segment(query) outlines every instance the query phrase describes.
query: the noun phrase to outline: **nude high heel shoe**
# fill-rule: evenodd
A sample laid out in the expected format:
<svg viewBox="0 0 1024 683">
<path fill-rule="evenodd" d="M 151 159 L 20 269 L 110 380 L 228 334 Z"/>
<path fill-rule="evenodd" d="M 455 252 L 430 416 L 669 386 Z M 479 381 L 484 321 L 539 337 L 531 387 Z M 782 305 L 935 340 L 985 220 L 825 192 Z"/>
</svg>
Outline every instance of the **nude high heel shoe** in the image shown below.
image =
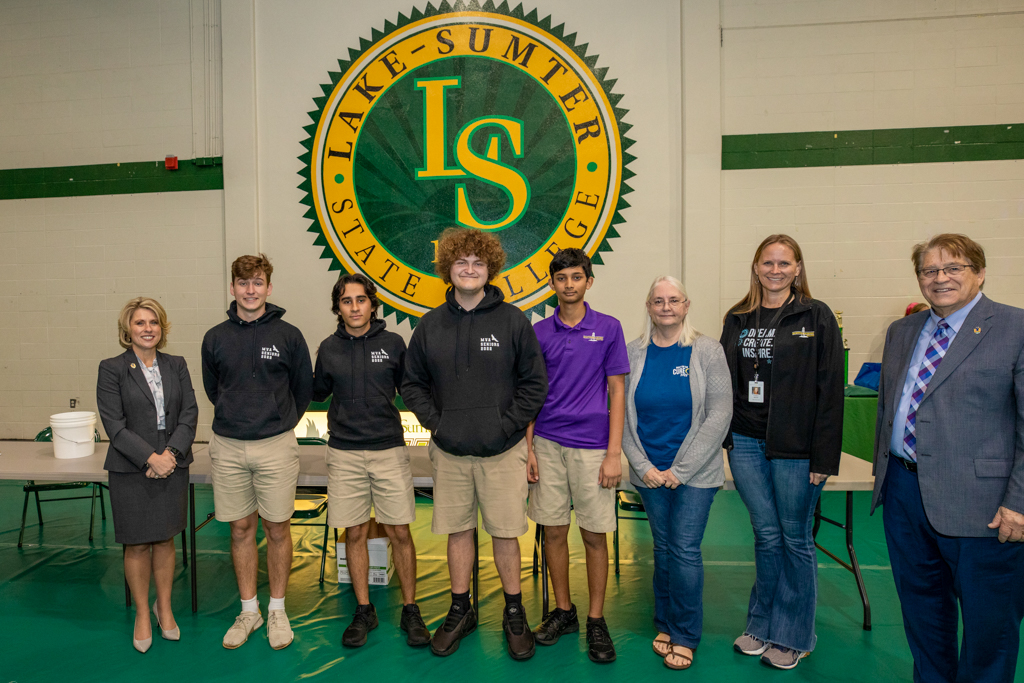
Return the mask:
<svg viewBox="0 0 1024 683">
<path fill-rule="evenodd" d="M 152 636 L 148 638 L 141 640 L 134 638 L 134 629 L 133 631 L 133 645 L 135 649 L 141 653 L 146 653 L 150 648 L 152 644 Z"/>
<path fill-rule="evenodd" d="M 161 634 L 164 639 L 171 641 L 180 641 L 180 628 L 176 626 L 173 630 L 167 630 L 163 629 L 158 612 L 157 611 L 156 603 L 154 603 L 152 607 L 153 614 L 157 619 Z"/>
</svg>

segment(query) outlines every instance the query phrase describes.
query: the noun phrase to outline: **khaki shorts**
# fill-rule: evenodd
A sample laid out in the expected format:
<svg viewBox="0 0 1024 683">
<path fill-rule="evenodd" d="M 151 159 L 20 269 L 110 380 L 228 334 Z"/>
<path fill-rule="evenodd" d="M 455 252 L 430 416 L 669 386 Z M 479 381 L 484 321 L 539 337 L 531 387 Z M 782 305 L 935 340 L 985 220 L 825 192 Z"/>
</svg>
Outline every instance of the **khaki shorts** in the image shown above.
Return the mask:
<svg viewBox="0 0 1024 683">
<path fill-rule="evenodd" d="M 377 522 L 390 525 L 404 525 L 415 521 L 415 502 L 409 452 L 405 445 L 382 450 L 342 450 L 328 447 L 326 459 L 328 474 L 328 523 L 333 528 L 353 527 L 368 521 L 371 516 L 371 503 L 375 511 Z"/>
<path fill-rule="evenodd" d="M 216 519 L 222 522 L 238 521 L 258 510 L 260 517 L 269 522 L 283 522 L 290 519 L 294 511 L 296 488 L 300 468 L 298 443 L 293 432 L 289 431 L 276 436 L 257 440 L 237 440 L 214 434 L 209 444 Z"/>
<path fill-rule="evenodd" d="M 616 489 L 602 487 L 599 480 L 601 464 L 606 455 L 607 450 L 568 448 L 539 436 L 534 438 L 534 451 L 538 462 L 539 482 L 529 485 L 529 518 L 544 526 L 560 526 L 569 525 L 571 520 L 570 507 L 575 510 L 577 523 L 580 528 L 593 533 L 613 533 L 616 527 L 615 506 Z"/>
<path fill-rule="evenodd" d="M 428 450 L 433 467 L 434 493 L 433 516 L 431 529 L 434 534 L 451 534 L 476 528 L 478 505 L 483 521 L 484 529 L 493 537 L 514 538 L 525 534 L 529 528 L 526 513 L 528 486 L 526 477 L 527 449 L 524 441 L 503 453 L 491 457 L 455 456 L 442 450 L 431 440 Z"/>
</svg>

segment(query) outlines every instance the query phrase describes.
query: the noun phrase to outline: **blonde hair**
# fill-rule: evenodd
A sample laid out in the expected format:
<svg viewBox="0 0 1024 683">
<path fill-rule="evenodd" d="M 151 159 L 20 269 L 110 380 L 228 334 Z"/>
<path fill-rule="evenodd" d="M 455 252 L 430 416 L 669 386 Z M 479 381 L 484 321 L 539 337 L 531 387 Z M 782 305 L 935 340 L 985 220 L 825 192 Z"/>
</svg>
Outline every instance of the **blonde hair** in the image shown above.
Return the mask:
<svg viewBox="0 0 1024 683">
<path fill-rule="evenodd" d="M 646 303 L 650 304 L 655 288 L 662 283 L 667 283 L 674 287 L 683 297 L 688 302 L 688 297 L 683 283 L 678 279 L 672 276 L 659 276 L 653 281 L 647 294 Z M 691 346 L 697 337 L 701 336 L 700 332 L 694 329 L 690 323 L 688 313 L 682 321 L 682 329 L 677 344 L 681 347 Z M 640 347 L 645 348 L 651 343 L 654 327 L 653 321 L 645 306 L 645 324 L 640 338 L 641 342 Z"/>
<path fill-rule="evenodd" d="M 147 309 L 156 315 L 161 329 L 161 337 L 156 347 L 158 350 L 165 347 L 170 327 L 165 310 L 159 302 L 151 298 L 145 297 L 136 297 L 125 304 L 118 318 L 118 326 L 119 330 L 118 341 L 122 348 L 129 350 L 132 346 L 130 328 L 131 321 L 135 312 L 140 309 Z"/>
<path fill-rule="evenodd" d="M 781 244 L 791 249 L 795 259 L 800 268 L 800 274 L 796 276 L 791 286 L 791 290 L 795 295 L 796 300 L 801 303 L 812 299 L 802 252 L 798 243 L 790 236 L 783 234 L 776 234 L 766 237 L 756 249 L 751 266 L 749 292 L 736 304 L 730 308 L 723 320 L 727 320 L 729 315 L 747 313 L 755 310 L 761 306 L 762 298 L 762 287 L 757 272 L 758 263 L 764 250 L 774 244 Z"/>
</svg>

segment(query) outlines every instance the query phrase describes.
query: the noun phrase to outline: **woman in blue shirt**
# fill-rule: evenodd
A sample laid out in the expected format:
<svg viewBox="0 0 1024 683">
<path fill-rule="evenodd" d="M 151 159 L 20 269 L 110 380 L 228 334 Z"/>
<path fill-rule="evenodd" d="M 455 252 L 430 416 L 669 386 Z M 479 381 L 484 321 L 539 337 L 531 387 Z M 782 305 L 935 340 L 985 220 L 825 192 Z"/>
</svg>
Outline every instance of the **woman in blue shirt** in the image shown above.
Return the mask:
<svg viewBox="0 0 1024 683">
<path fill-rule="evenodd" d="M 649 291 L 646 304 L 647 317 L 643 334 L 627 346 L 631 371 L 626 378 L 626 420 L 622 446 L 630 465 L 630 479 L 642 498 L 650 522 L 654 544 L 655 624 L 659 632 L 652 647 L 670 669 L 687 669 L 691 664 L 702 633 L 703 564 L 700 547 L 715 492 L 724 482 L 724 468 L 721 445 L 732 419 L 732 382 L 723 349 L 717 341 L 694 330 L 687 319 L 690 304 L 681 281 L 668 275 L 655 279 Z"/>
</svg>

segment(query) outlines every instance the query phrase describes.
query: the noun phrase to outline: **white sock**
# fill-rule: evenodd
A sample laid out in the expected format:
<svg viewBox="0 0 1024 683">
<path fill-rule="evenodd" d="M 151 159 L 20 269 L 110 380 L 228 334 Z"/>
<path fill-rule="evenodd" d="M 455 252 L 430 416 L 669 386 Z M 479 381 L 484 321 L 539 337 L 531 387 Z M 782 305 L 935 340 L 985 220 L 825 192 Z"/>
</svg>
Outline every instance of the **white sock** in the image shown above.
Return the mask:
<svg viewBox="0 0 1024 683">
<path fill-rule="evenodd" d="M 259 609 L 258 600 L 257 596 L 255 596 L 249 600 L 241 599 L 242 609 L 243 612 L 251 612 L 258 613 Z"/>
<path fill-rule="evenodd" d="M 268 613 L 274 610 L 285 610 L 285 597 L 277 598 L 271 597 L 269 601 L 268 609 Z"/>
</svg>

